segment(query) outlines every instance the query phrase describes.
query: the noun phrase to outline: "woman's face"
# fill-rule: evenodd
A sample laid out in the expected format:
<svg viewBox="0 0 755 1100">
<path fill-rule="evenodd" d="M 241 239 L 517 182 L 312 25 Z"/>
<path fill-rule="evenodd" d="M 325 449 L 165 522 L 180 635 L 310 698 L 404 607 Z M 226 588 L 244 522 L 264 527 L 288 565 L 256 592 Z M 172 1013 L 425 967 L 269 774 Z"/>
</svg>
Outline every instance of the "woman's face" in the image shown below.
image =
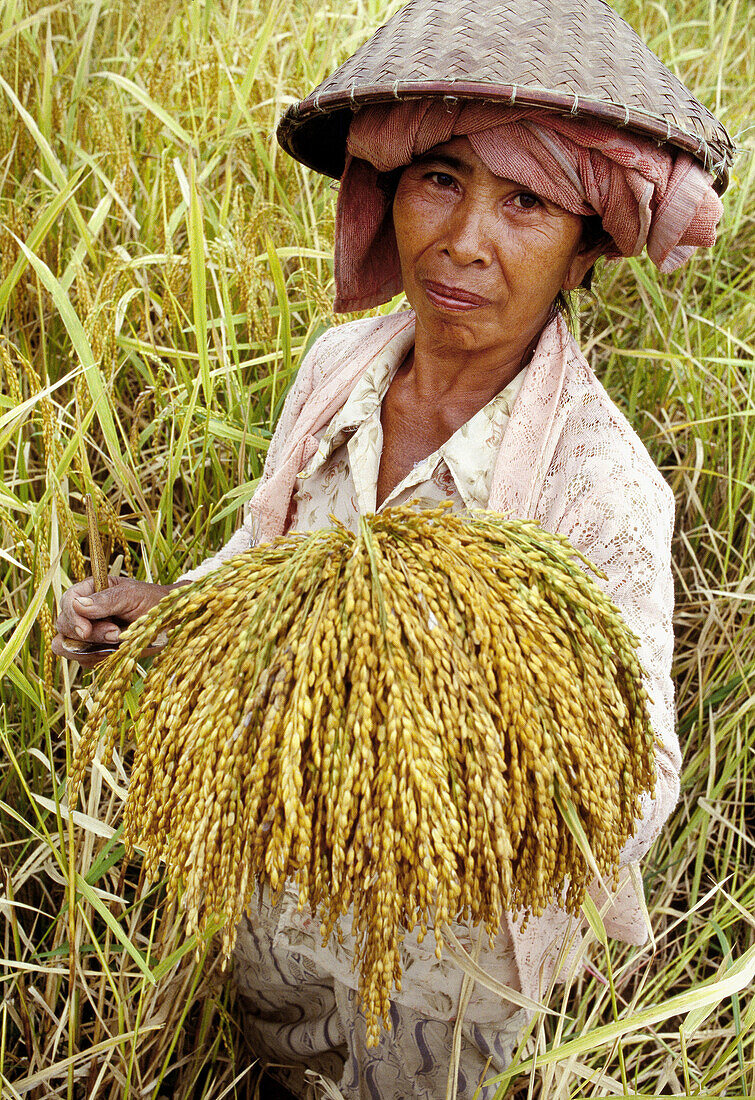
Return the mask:
<svg viewBox="0 0 755 1100">
<path fill-rule="evenodd" d="M 476 154 L 465 136 L 438 146 L 409 165 L 402 173 L 394 200 L 393 217 L 405 292 L 417 315 L 417 323 L 431 339 L 471 352 L 525 353 L 549 319 L 557 292 L 578 286 L 595 257 L 582 248 L 582 219 L 512 182 L 494 175 Z"/>
</svg>

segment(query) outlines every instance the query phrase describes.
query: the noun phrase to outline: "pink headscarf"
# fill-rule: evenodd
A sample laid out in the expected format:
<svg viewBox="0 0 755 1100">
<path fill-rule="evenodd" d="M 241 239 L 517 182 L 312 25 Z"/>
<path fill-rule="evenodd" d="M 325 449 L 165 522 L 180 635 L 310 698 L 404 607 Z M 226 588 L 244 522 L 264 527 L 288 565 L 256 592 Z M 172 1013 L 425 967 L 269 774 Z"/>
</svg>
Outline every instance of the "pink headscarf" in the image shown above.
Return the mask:
<svg viewBox="0 0 755 1100">
<path fill-rule="evenodd" d="M 576 215 L 599 215 L 612 241 L 605 253 L 609 258 L 639 254 L 644 247 L 661 272 L 671 272 L 686 261 L 697 246 L 713 246 L 723 207 L 711 184 L 712 179 L 691 156 L 607 124 L 533 108 L 510 108 L 475 102 L 448 104 L 436 100 L 422 99 L 361 108 L 354 116 L 348 135 L 348 153 L 338 199 L 335 248 L 336 312 L 365 309 L 386 302 L 403 288 L 389 200 L 377 186 L 377 175 L 408 164 L 413 158 L 456 136 L 467 136 L 475 152 L 494 174 L 521 184 Z"/>
</svg>

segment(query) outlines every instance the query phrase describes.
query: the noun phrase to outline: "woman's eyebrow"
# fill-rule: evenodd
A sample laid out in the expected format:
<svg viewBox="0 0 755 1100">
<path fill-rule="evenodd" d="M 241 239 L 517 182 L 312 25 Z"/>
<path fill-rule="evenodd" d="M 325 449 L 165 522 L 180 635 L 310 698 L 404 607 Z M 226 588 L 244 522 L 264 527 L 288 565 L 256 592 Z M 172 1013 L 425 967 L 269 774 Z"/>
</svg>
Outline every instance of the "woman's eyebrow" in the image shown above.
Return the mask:
<svg viewBox="0 0 755 1100">
<path fill-rule="evenodd" d="M 462 159 L 453 156 L 449 154 L 437 153 L 430 151 L 413 159 L 412 163 L 417 165 L 438 164 L 448 167 L 457 172 L 468 174 L 472 172 L 472 167 Z"/>
</svg>

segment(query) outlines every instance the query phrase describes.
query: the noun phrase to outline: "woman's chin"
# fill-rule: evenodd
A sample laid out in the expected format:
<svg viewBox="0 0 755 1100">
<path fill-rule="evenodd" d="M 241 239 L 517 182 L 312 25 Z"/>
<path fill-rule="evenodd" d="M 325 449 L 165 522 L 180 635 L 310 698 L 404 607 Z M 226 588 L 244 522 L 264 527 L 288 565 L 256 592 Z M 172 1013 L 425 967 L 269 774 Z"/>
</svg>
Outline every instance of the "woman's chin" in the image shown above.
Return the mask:
<svg viewBox="0 0 755 1100">
<path fill-rule="evenodd" d="M 513 329 L 501 322 L 497 316 L 494 321 L 482 314 L 491 310 L 459 310 L 424 306 L 416 310 L 417 326 L 426 340 L 433 344 L 449 347 L 464 353 L 489 352 L 499 348 L 503 351 L 510 343 L 507 336 Z"/>
<path fill-rule="evenodd" d="M 485 331 L 485 327 L 475 323 L 468 315 L 457 316 L 446 316 L 418 319 L 418 323 L 427 339 L 445 346 L 449 345 L 455 347 L 460 351 L 471 352 L 491 347 L 490 334 Z"/>
</svg>

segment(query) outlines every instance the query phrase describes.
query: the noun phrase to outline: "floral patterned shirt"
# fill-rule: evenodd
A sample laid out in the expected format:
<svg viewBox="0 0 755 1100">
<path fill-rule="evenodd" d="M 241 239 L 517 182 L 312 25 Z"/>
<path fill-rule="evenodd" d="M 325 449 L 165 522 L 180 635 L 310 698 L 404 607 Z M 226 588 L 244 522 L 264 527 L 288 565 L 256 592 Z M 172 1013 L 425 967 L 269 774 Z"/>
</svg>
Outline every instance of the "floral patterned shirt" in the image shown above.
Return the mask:
<svg viewBox="0 0 755 1100">
<path fill-rule="evenodd" d="M 307 532 L 331 525 L 331 515 L 355 532 L 359 516 L 415 500 L 418 507 L 431 508 L 450 499 L 453 512 L 487 507 L 494 465 L 511 410 L 526 375 L 527 367 L 435 451 L 418 463 L 376 510 L 377 481 L 383 442 L 380 407 L 387 391 L 413 340 L 411 332 L 404 348 L 392 341 L 359 381 L 344 405 L 322 433 L 318 450 L 296 481 L 290 531 Z"/>
<path fill-rule="evenodd" d="M 634 836 L 626 845 L 622 862 L 630 864 L 645 853 L 677 801 L 681 758 L 674 726 L 673 687 L 671 679 L 673 584 L 669 553 L 674 520 L 673 496 L 634 431 L 598 382 L 560 317 L 544 329 L 508 422 L 501 422 L 503 432 L 487 500 L 496 510 L 536 519 L 547 530 L 562 533 L 606 574 L 601 584 L 638 636 L 658 745 L 656 792 L 644 800 Z M 245 522 L 224 547 L 186 577 L 196 579 L 257 542 L 281 536 L 290 526 L 294 489 L 310 495 L 317 478 L 312 460 L 330 431 L 332 445 L 343 405 L 366 372 L 387 372 L 382 394 L 413 342 L 414 318 L 410 313 L 357 320 L 328 330 L 308 352 L 272 440 L 263 477 Z M 286 1035 L 275 1043 L 278 1061 L 292 1059 L 311 1067 L 318 1034 L 317 990 L 332 986 L 356 1008 L 356 982 L 347 919 L 341 942 L 334 936 L 323 946 L 318 918 L 307 908 L 298 911 L 296 883 L 286 884 L 283 898 L 275 908 L 262 895 L 252 908 L 254 927 L 246 936 L 240 931 L 235 956 L 236 983 L 258 1005 L 258 1026 L 264 1018 Z M 394 1084 L 379 1081 L 378 1100 L 434 1099 L 445 1094 L 445 1083 L 420 1093 L 417 1082 L 427 1066 L 447 1068 L 451 1042 L 439 1023 L 456 1019 L 460 997 L 460 972 L 445 950 L 441 961 L 435 957 L 431 934 L 419 945 L 414 933 L 401 944 L 404 983 L 391 1003 L 393 1029 L 379 1047 L 365 1050 L 359 1017 L 338 1012 L 349 1047 L 349 1067 L 356 1050 L 361 1084 L 374 1084 L 376 1072 L 394 1074 Z M 500 997 L 477 980 L 464 1019 L 479 1056 L 467 1062 L 462 1040 L 462 1066 L 469 1082 L 509 1064 L 504 1046 L 518 1026 L 509 1013 L 524 998 L 541 1000 L 567 960 L 570 974 L 578 963 L 582 931 L 579 922 L 553 905 L 522 928 L 520 916 L 508 914 L 494 944 L 480 941 L 479 966 L 519 994 Z M 590 891 L 610 935 L 639 946 L 647 940 L 647 918 L 635 868 L 625 871 L 622 888 L 611 898 L 602 887 Z M 350 1067 L 338 1086 L 345 1097 L 371 1100 L 375 1093 L 351 1089 Z M 475 949 L 477 930 L 455 925 L 454 931 L 467 952 Z M 276 979 L 287 986 L 275 1021 L 271 1007 Z M 290 1004 L 291 983 L 301 988 L 306 1020 Z M 493 1032 L 492 1061 L 480 1038 L 483 1025 Z M 327 521 L 329 502 L 319 514 L 313 508 L 310 522 L 320 527 Z M 312 976 L 287 972 L 293 965 L 311 968 Z M 374 360 L 388 353 L 391 359 L 378 368 Z M 354 485 L 352 511 L 359 507 Z M 330 1036 L 330 1016 L 322 1028 Z M 268 965 L 260 976 L 260 958 Z"/>
</svg>

